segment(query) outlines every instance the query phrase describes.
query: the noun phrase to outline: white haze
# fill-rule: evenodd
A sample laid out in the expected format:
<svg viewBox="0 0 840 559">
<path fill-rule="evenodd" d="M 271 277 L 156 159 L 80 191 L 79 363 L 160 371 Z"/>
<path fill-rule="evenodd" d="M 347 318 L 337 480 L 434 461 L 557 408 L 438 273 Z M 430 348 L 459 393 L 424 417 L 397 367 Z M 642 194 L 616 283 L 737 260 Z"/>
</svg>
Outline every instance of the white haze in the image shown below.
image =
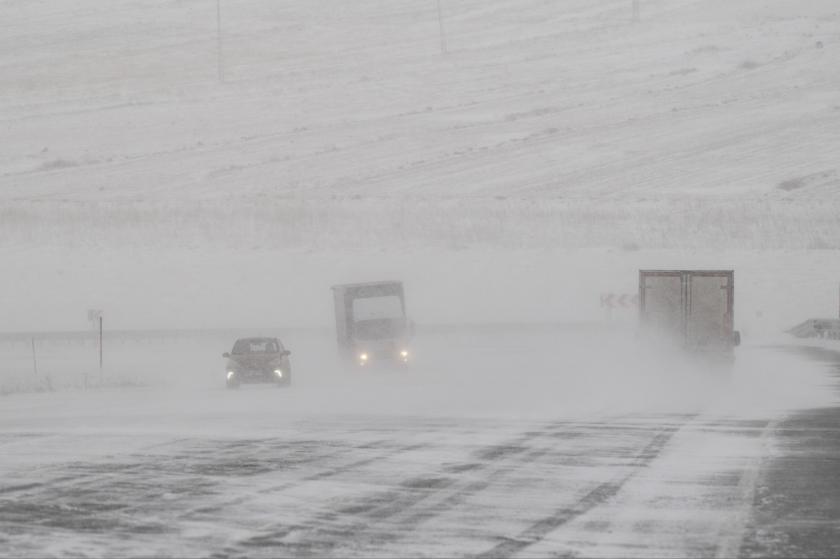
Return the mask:
<svg viewBox="0 0 840 559">
<path fill-rule="evenodd" d="M 640 21 L 632 21 L 632 0 L 0 0 L 0 480 L 0 556 L 278 556 L 506 556 L 508 544 L 522 556 L 735 556 L 749 528 L 775 545 L 783 540 L 752 509 L 799 503 L 767 492 L 762 467 L 779 464 L 784 419 L 799 410 L 837 404 L 834 378 L 784 331 L 808 318 L 836 316 L 840 273 L 840 15 L 838 0 L 640 0 Z M 639 269 L 734 269 L 735 327 L 743 337 L 733 362 L 704 361 L 639 339 L 635 307 L 604 309 L 603 294 L 636 295 Z M 377 280 L 403 280 L 408 316 L 417 324 L 408 367 L 357 369 L 338 359 L 330 285 Z M 279 336 L 291 351 L 292 386 L 254 385 L 225 389 L 225 353 L 239 336 Z M 90 309 L 102 309 L 104 335 L 101 353 Z"/>
<path fill-rule="evenodd" d="M 512 418 L 706 410 L 748 415 L 826 400 L 817 370 L 797 365 L 802 382 L 792 383 L 789 358 L 762 348 L 802 319 L 835 313 L 840 263 L 840 99 L 837 1 L 643 0 L 642 22 L 631 23 L 629 1 L 444 0 L 448 52 L 441 55 L 435 2 L 396 1 L 223 2 L 222 83 L 217 78 L 215 7 L 212 2 L 43 2 L 4 0 L 0 50 L 0 311 L 0 331 L 25 334 L 0 344 L 0 373 L 5 392 L 31 391 L 49 384 L 63 394 L 24 395 L 3 402 L 3 426 L 24 429 L 37 423 L 71 429 L 109 430 L 84 410 L 103 409 L 115 427 L 171 433 L 214 432 L 235 435 L 278 428 L 278 423 L 341 416 L 392 415 Z M 599 304 L 602 293 L 635 294 L 639 268 L 735 268 L 735 320 L 745 339 L 730 380 L 676 357 L 652 354 L 636 345 L 634 310 L 618 309 L 609 318 Z M 399 373 L 346 371 L 338 364 L 332 332 L 330 284 L 381 279 L 404 280 L 408 313 L 418 324 L 413 367 Z M 241 334 L 279 334 L 293 353 L 293 389 L 224 391 L 221 353 Z M 84 380 L 99 385 L 98 355 L 94 343 L 68 343 L 47 332 L 88 330 L 87 309 L 102 308 L 106 331 L 102 391 L 81 393 Z"/>
<path fill-rule="evenodd" d="M 312 354 L 332 354 L 330 284 L 399 278 L 406 283 L 408 312 L 424 334 L 438 326 L 555 324 L 633 328 L 634 311 L 622 308 L 608 320 L 599 304 L 602 293 L 635 293 L 638 268 L 735 268 L 737 324 L 749 345 L 807 318 L 831 313 L 840 270 L 838 153 L 837 54 L 835 2 L 644 2 L 642 22 L 632 25 L 627 2 L 443 2 L 448 54 L 441 54 L 434 6 L 407 0 L 398 2 L 262 2 L 222 5 L 221 78 L 217 74 L 216 14 L 208 2 L 79 2 L 66 6 L 35 2 L 5 1 L 0 110 L 6 140 L 0 164 L 1 330 L 17 332 L 86 330 L 86 309 L 103 308 L 107 335 L 116 330 L 220 330 L 287 333 L 302 386 L 333 364 L 310 365 L 305 342 L 296 348 L 295 329 L 312 330 L 325 338 Z M 171 381 L 198 369 L 216 375 L 219 355 L 233 340 L 222 339 L 175 354 L 188 362 L 174 367 L 149 355 L 119 361 L 121 347 L 106 346 L 106 373 L 114 378 Z M 40 339 L 41 373 L 80 379 L 79 347 L 56 346 Z M 463 347 L 435 348 L 444 380 L 474 373 L 519 377 L 462 358 Z M 564 368 L 566 351 L 523 351 L 520 370 Z M 4 375 L 28 375 L 28 346 L 6 345 Z"/>
</svg>

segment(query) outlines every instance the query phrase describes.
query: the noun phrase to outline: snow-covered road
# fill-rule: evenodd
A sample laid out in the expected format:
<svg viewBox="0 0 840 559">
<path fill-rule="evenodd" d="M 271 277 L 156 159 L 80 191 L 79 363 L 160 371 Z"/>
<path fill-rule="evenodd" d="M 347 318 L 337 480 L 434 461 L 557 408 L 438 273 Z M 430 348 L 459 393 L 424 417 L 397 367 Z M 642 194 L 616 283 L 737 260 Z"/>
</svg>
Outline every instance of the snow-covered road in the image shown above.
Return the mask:
<svg viewBox="0 0 840 559">
<path fill-rule="evenodd" d="M 623 332 L 607 330 L 592 341 L 592 330 L 451 332 L 417 341 L 422 354 L 411 371 L 351 373 L 330 369 L 321 340 L 298 344 L 295 384 L 290 390 L 256 386 L 229 393 L 214 376 L 189 375 L 195 382 L 133 389 L 76 391 L 3 397 L 1 409 L 0 555 L 166 556 L 487 556 L 735 556 L 745 543 L 766 555 L 753 511 L 758 494 L 767 490 L 762 472 L 786 454 L 777 441 L 783 422 L 803 410 L 836 402 L 826 364 L 799 353 L 766 346 L 744 346 L 731 373 L 722 374 L 670 359 L 651 358 L 639 352 Z M 599 344 L 610 351 L 592 351 Z"/>
</svg>

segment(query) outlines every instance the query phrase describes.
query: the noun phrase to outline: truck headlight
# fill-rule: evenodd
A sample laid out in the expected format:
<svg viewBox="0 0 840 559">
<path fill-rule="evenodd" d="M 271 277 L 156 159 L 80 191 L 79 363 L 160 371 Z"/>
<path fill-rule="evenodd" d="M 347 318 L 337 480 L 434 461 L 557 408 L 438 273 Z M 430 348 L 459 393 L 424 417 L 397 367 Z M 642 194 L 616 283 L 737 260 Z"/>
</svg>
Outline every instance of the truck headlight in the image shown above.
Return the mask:
<svg viewBox="0 0 840 559">
<path fill-rule="evenodd" d="M 407 359 L 409 356 L 409 352 L 406 350 L 402 350 L 401 352 L 400 350 L 400 355 L 403 359 Z"/>
<path fill-rule="evenodd" d="M 280 369 L 275 369 L 274 372 L 277 376 L 279 378 L 283 378 L 283 371 Z"/>
<path fill-rule="evenodd" d="M 235 372 L 233 371 L 228 371 L 227 374 L 227 379 L 230 380 L 232 379 L 235 374 Z"/>
</svg>

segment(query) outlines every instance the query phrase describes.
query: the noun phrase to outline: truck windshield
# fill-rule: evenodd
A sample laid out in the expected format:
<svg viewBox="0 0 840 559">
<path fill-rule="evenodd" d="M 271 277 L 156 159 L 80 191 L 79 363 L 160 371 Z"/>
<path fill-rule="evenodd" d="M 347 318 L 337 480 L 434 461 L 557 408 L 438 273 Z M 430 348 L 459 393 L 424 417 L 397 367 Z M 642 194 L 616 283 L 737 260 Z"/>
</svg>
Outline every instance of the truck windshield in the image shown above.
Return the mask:
<svg viewBox="0 0 840 559">
<path fill-rule="evenodd" d="M 363 341 L 390 339 L 401 338 L 405 333 L 405 319 L 401 318 L 393 318 L 362 320 L 355 321 L 353 327 L 353 337 L 358 340 Z"/>
<path fill-rule="evenodd" d="M 386 296 L 364 297 L 353 298 L 352 307 L 353 316 L 356 321 L 363 321 L 381 319 L 395 319 L 403 317 L 403 309 L 402 300 L 397 295 L 384 295 Z"/>
</svg>

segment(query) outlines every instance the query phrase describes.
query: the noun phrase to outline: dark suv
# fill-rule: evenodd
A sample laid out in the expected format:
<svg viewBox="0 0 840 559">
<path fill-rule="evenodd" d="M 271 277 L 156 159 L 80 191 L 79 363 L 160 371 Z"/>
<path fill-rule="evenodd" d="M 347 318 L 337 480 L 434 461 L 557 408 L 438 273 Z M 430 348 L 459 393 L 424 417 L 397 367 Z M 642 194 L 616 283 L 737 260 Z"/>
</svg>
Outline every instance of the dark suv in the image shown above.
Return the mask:
<svg viewBox="0 0 840 559">
<path fill-rule="evenodd" d="M 238 388 L 241 383 L 273 383 L 279 386 L 288 386 L 291 382 L 291 367 L 289 357 L 291 352 L 285 348 L 279 339 L 263 337 L 237 339 L 230 353 L 224 353 L 223 357 L 228 360 L 225 368 L 227 388 Z"/>
</svg>

